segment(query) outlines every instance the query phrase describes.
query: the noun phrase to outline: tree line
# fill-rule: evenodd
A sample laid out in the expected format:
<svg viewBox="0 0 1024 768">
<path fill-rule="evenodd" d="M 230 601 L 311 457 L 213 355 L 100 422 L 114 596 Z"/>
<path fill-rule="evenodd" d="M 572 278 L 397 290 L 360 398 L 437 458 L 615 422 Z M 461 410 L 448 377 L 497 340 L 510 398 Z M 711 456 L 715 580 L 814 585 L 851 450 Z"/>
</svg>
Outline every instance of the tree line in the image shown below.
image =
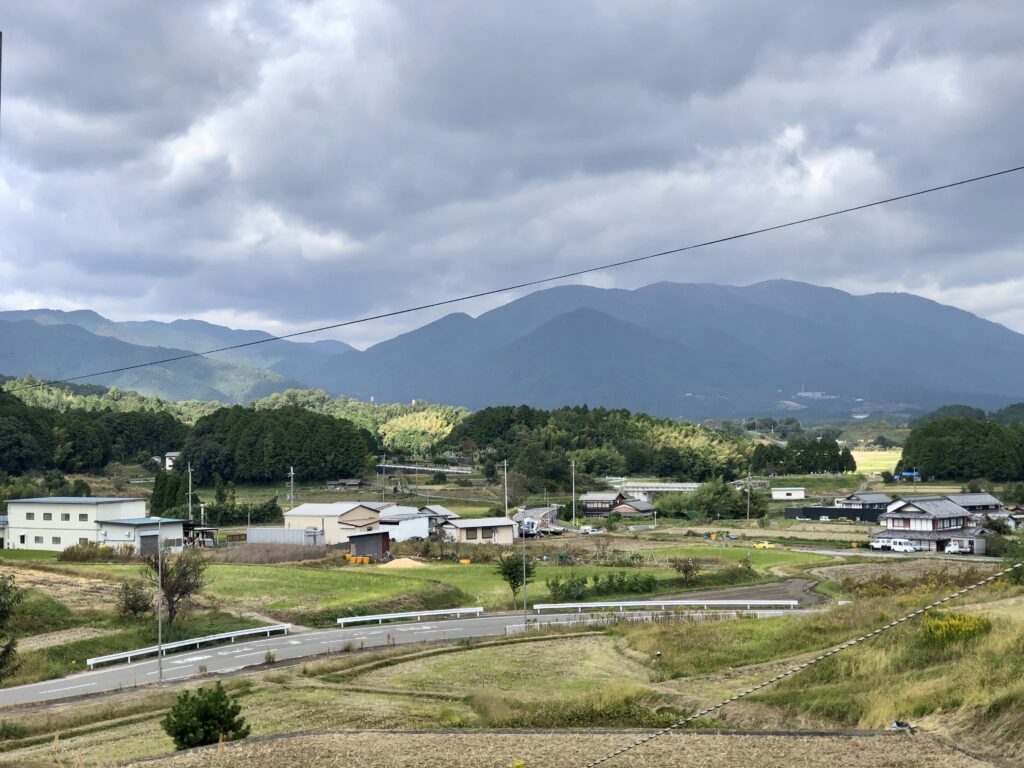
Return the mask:
<svg viewBox="0 0 1024 768">
<path fill-rule="evenodd" d="M 792 439 L 784 445 L 772 444 L 758 444 L 753 450 L 751 457 L 751 471 L 761 474 L 796 474 L 841 473 L 856 471 L 856 463 L 848 447 L 839 445 L 836 439 L 807 437 Z"/>
<path fill-rule="evenodd" d="M 1017 422 L 1004 424 L 988 418 L 954 417 L 935 420 L 926 419 L 913 428 L 904 446 L 897 471 L 918 471 L 922 477 L 963 481 L 980 478 L 997 481 L 1024 481 L 1024 424 Z"/>
<path fill-rule="evenodd" d="M 523 406 L 498 406 L 483 409 L 468 416 L 453 430 L 445 442 L 450 448 L 480 454 L 485 475 L 496 479 L 499 464 L 507 458 L 511 470 L 523 479 L 530 492 L 568 488 L 571 481 L 571 462 L 576 461 L 577 486 L 586 488 L 591 478 L 631 474 L 700 481 L 719 476 L 733 478 L 747 471 L 747 442 L 696 424 L 662 419 L 622 409 L 593 408 L 577 406 L 546 410 Z"/>
</svg>

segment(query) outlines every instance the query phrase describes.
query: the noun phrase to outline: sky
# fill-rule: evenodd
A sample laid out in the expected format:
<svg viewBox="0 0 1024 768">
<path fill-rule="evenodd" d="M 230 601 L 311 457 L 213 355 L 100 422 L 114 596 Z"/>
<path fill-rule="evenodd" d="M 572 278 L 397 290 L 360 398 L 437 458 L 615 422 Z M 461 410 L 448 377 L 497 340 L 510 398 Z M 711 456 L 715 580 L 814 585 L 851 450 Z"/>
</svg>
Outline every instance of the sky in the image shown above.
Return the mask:
<svg viewBox="0 0 1024 768">
<path fill-rule="evenodd" d="M 192 318 L 283 334 L 672 248 L 1024 163 L 1024 7 L 1018 2 L 659 2 L 386 2 L 287 0 L 140 3 L 130 0 L 7 3 L 0 12 L 4 40 L 0 126 L 0 309 L 92 309 L 115 320 Z M 905 290 L 958 306 L 1024 333 L 1024 179 L 1023 173 L 866 212 L 589 276 L 576 282 L 628 289 L 663 280 L 743 285 L 776 277 L 800 280 L 860 293 Z M 439 311 L 358 325 L 328 335 L 363 348 L 456 310 L 478 314 L 516 296 L 508 294 Z"/>
</svg>

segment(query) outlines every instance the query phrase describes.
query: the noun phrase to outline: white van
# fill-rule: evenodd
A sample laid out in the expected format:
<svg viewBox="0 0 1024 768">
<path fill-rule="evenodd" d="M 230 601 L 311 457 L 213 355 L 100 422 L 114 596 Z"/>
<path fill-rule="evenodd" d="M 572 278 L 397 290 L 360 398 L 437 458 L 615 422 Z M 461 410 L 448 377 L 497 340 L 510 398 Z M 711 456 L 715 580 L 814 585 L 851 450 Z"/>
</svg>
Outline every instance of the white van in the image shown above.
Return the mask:
<svg viewBox="0 0 1024 768">
<path fill-rule="evenodd" d="M 890 548 L 894 552 L 912 553 L 919 550 L 919 545 L 915 545 L 915 543 L 908 539 L 892 539 Z"/>
</svg>

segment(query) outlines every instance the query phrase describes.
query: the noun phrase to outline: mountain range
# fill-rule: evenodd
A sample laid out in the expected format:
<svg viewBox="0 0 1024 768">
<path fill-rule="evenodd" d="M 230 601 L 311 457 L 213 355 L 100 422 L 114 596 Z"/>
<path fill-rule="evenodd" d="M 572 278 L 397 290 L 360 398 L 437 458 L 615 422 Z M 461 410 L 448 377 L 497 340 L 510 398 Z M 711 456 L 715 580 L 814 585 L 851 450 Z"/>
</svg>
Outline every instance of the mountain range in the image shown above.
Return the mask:
<svg viewBox="0 0 1024 768">
<path fill-rule="evenodd" d="M 706 284 L 658 283 L 634 290 L 565 286 L 536 292 L 476 317 L 457 312 L 360 352 L 338 341 L 307 343 L 274 341 L 224 353 L 84 380 L 174 399 L 197 398 L 242 402 L 290 387 L 313 387 L 379 402 L 423 399 L 477 408 L 497 404 L 529 404 L 544 408 L 570 404 L 626 408 L 679 418 L 720 418 L 788 412 L 807 418 L 912 415 L 952 401 L 993 408 L 1024 399 L 1024 336 L 959 309 L 909 294 L 881 293 L 860 296 L 799 282 L 778 280 L 742 287 Z M 65 312 L 44 309 L 0 313 L 0 374 L 60 378 L 271 337 L 264 332 L 235 330 L 194 320 L 113 322 L 91 311 Z"/>
</svg>

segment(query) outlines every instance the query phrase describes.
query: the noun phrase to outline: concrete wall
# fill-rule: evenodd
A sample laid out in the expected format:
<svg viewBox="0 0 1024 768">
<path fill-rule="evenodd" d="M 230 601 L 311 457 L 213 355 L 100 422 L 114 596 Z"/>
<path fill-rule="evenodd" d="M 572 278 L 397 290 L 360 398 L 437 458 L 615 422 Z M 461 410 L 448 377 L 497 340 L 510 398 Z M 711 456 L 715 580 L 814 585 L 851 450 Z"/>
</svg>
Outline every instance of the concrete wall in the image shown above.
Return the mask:
<svg viewBox="0 0 1024 768">
<path fill-rule="evenodd" d="M 321 546 L 325 544 L 323 532 L 315 528 L 300 529 L 296 528 L 255 527 L 247 529 L 247 543 L 262 544 L 292 544 L 314 546 Z"/>
</svg>

